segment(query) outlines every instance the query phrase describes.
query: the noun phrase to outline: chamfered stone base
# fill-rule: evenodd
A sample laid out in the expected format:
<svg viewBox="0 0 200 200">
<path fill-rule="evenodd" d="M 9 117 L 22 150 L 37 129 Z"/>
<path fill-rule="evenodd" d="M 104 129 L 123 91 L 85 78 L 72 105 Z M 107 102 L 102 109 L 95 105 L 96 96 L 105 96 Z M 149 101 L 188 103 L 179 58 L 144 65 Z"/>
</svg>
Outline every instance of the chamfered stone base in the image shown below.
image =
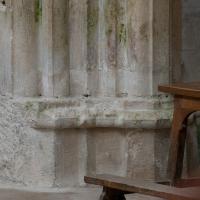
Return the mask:
<svg viewBox="0 0 200 200">
<path fill-rule="evenodd" d="M 7 186 L 44 187 L 50 188 L 75 187 L 84 186 L 83 176 L 87 174 L 96 173 L 109 173 L 132 178 L 142 178 L 151 179 L 164 178 L 166 169 L 167 155 L 163 156 L 168 150 L 168 140 L 171 112 L 171 108 L 170 99 L 154 98 L 143 98 L 127 99 L 115 98 L 97 99 L 87 98 L 75 99 L 71 98 L 55 99 L 34 98 L 10 99 L 7 97 L 1 97 L 0 106 L 0 156 L 0 183 Z"/>
</svg>

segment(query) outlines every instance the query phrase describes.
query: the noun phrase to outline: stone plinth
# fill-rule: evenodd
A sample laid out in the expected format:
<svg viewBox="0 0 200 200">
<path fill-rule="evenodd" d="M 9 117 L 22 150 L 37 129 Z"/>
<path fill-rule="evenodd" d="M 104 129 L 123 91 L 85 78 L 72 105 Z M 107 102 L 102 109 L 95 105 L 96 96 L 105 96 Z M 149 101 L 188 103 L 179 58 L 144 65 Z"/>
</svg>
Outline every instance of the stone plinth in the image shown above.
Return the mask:
<svg viewBox="0 0 200 200">
<path fill-rule="evenodd" d="M 3 156 L 0 161 L 2 183 L 31 186 L 56 187 L 68 187 L 84 185 L 83 180 L 83 176 L 88 173 L 109 173 L 132 177 L 145 177 L 151 179 L 160 178 L 164 178 L 167 159 L 162 153 L 167 152 L 168 146 L 168 137 L 172 110 L 170 98 L 163 97 L 157 98 L 138 98 L 132 99 L 106 98 L 101 101 L 99 99 L 85 98 L 58 99 L 50 98 L 14 98 L 1 97 L 1 135 L 2 139 L 1 152 Z"/>
</svg>

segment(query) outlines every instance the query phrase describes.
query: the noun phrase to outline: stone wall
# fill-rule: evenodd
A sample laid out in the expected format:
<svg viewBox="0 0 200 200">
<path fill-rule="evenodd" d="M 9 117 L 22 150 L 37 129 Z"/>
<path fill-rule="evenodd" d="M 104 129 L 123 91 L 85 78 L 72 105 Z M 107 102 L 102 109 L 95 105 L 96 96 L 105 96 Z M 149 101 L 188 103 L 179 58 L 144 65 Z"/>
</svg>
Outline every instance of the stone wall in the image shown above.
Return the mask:
<svg viewBox="0 0 200 200">
<path fill-rule="evenodd" d="M 88 173 L 110 173 L 125 176 L 152 179 L 165 178 L 167 156 L 163 156 L 161 152 L 167 152 L 168 146 L 168 138 L 171 116 L 171 97 L 157 93 L 157 84 L 169 83 L 170 77 L 169 54 L 169 2 L 165 0 L 85 0 L 81 1 L 77 0 L 6 0 L 6 5 L 1 5 L 0 10 L 0 92 L 1 96 L 0 113 L 0 151 L 1 155 L 0 164 L 0 180 L 3 184 L 16 185 L 24 185 L 30 187 L 68 187 L 84 185 L 83 176 Z"/>
<path fill-rule="evenodd" d="M 200 31 L 200 2 L 197 0 L 189 1 L 191 0 L 183 0 L 183 42 L 182 51 L 183 67 L 182 65 L 183 80 L 188 81 L 199 81 L 200 77 L 200 66 L 199 68 L 200 60 L 200 37 L 199 39 Z"/>
</svg>

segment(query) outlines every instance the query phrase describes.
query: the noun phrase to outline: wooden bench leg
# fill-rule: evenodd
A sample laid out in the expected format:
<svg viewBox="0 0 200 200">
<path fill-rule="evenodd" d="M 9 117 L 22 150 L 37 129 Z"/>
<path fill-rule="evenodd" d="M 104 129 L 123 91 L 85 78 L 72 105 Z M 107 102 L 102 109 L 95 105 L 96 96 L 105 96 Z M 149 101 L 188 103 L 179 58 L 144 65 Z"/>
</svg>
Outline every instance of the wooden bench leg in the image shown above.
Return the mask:
<svg viewBox="0 0 200 200">
<path fill-rule="evenodd" d="M 175 105 L 174 116 L 172 126 L 170 142 L 170 147 L 169 162 L 168 171 L 169 177 L 172 181 L 172 185 L 175 185 L 176 181 L 177 180 L 181 178 L 183 165 L 184 152 L 185 146 L 187 123 L 187 118 L 192 112 L 193 111 L 189 110 L 182 109 L 180 105 L 181 101 L 180 101 L 177 99 L 175 99 Z"/>
<path fill-rule="evenodd" d="M 113 189 L 104 187 L 101 195 L 99 200 L 126 200 L 126 199 L 123 192 L 118 190 Z"/>
</svg>

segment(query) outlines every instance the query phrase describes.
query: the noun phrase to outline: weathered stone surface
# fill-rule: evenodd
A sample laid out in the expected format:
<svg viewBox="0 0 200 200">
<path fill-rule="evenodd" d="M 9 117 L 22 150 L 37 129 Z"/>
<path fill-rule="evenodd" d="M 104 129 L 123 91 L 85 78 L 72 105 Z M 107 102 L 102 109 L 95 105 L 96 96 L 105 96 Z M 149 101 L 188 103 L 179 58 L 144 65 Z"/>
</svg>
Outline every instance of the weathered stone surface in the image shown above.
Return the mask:
<svg viewBox="0 0 200 200">
<path fill-rule="evenodd" d="M 8 97 L 4 97 L 0 96 L 0 132 L 1 144 L 0 151 L 1 155 L 0 162 L 0 182 L 4 184 L 18 185 L 37 186 L 47 186 L 51 187 L 53 185 L 54 177 L 54 133 L 51 131 L 38 131 L 30 128 L 26 122 L 27 116 L 33 114 L 34 110 L 30 111 L 29 108 L 32 104 L 26 104 L 25 106 L 21 106 L 16 104 Z"/>
<path fill-rule="evenodd" d="M 3 53 L 2 56 L 7 56 L 6 63 L 1 66 L 1 70 L 8 79 L 4 80 L 5 84 L 11 89 L 7 90 L 17 96 L 44 96 L 48 97 L 67 96 L 73 97 L 80 96 L 107 97 L 122 97 L 149 96 L 157 94 L 157 83 L 169 83 L 169 64 L 168 60 L 169 52 L 169 1 L 145 0 L 110 1 L 106 0 L 100 1 L 99 0 L 91 1 L 63 0 L 58 2 L 54 0 L 44 1 L 38 0 L 20 1 L 18 2 L 6 0 L 6 12 L 1 12 L 2 30 L 6 30 L 6 35 L 10 36 L 12 40 L 3 35 L 1 40 Z M 8 51 L 4 46 L 8 45 Z M 162 18 L 159 17 L 162 12 Z"/>
<path fill-rule="evenodd" d="M 126 175 L 127 167 L 127 158 L 128 154 L 127 149 L 126 135 L 125 131 L 118 129 L 91 129 L 93 130 L 89 130 L 88 139 L 88 158 L 89 156 L 88 165 L 89 167 L 88 172 L 89 174 L 94 173 L 107 173 L 124 176 Z"/>
<path fill-rule="evenodd" d="M 36 32 L 37 32 L 35 18 L 35 1 L 23 1 L 15 1 L 12 5 L 12 36 L 12 63 L 13 83 L 12 88 L 13 86 L 13 94 L 17 96 L 38 96 L 38 83 L 37 85 L 38 79 L 37 59 Z"/>
<path fill-rule="evenodd" d="M 38 32 L 38 67 L 40 71 L 40 93 L 44 96 L 50 96 L 54 97 L 67 96 L 69 95 L 69 79 L 70 75 L 69 68 L 69 40 L 68 36 L 69 34 L 67 30 L 68 25 L 69 9 L 69 4 L 68 0 L 61 0 L 57 1 L 45 0 L 44 1 L 38 0 L 39 4 L 37 9 L 39 9 L 37 24 Z"/>
<path fill-rule="evenodd" d="M 132 194 L 130 195 L 126 195 L 126 199 L 129 200 L 164 200 L 160 198 L 147 196 L 145 195 Z"/>
<path fill-rule="evenodd" d="M 169 83 L 169 4 L 168 0 L 91 0 L 87 1 L 73 0 L 30 0 L 22 1 L 6 0 L 4 11 L 0 10 L 0 92 L 0 180 L 2 184 L 32 187 L 76 187 L 84 185 L 83 176 L 87 173 L 110 173 L 124 176 L 154 179 L 165 178 L 165 169 L 167 157 L 162 154 L 167 152 L 168 144 L 168 135 L 172 114 L 171 97 L 157 94 L 157 84 Z M 68 198 L 84 199 L 78 193 Z M 73 189 L 72 193 L 77 193 Z"/>
<path fill-rule="evenodd" d="M 25 100 L 22 104 L 26 104 L 31 102 L 38 106 L 37 114 L 34 121 L 30 123 L 32 127 L 37 128 L 48 129 L 46 128 L 55 129 L 78 128 L 93 128 L 97 127 L 102 128 L 143 128 L 150 129 L 167 128 L 170 126 L 172 115 L 171 98 L 161 97 L 157 98 L 137 98 L 131 99 L 105 98 L 100 100 L 96 98 L 64 99 L 54 101 L 50 99 L 34 101 L 35 100 Z"/>
<path fill-rule="evenodd" d="M 169 152 L 169 137 L 170 129 L 165 129 L 159 130 L 159 129 L 155 131 L 154 140 L 154 146 L 155 156 L 154 154 L 155 160 L 155 178 L 157 181 L 164 180 L 165 180 L 167 176 L 168 160 L 168 153 L 166 152 Z"/>
<path fill-rule="evenodd" d="M 28 190 L 24 188 L 19 189 L 6 189 L 6 188 L 0 190 L 0 198 L 4 200 L 56 200 L 54 199 L 64 200 L 68 199 L 73 200 L 81 199 L 82 200 L 87 200 L 89 199 L 98 200 L 101 193 L 101 189 L 99 188 L 79 188 L 59 189 L 44 189 L 34 190 L 36 189 L 30 190 L 31 189 Z"/>
<path fill-rule="evenodd" d="M 1 25 L 0 32 L 0 44 L 1 48 L 0 59 L 1 60 L 0 65 L 0 90 L 2 94 L 11 93 L 12 91 L 12 46 L 12 33 L 11 29 L 12 25 L 11 18 L 12 20 L 12 12 L 10 8 L 11 2 L 10 1 L 6 8 L 5 5 L 0 12 L 0 27 Z"/>
<path fill-rule="evenodd" d="M 183 61 L 183 66 L 182 70 L 183 78 L 184 81 L 199 81 L 200 73 L 199 62 L 200 64 L 200 56 L 199 52 L 200 48 L 200 41 L 199 37 L 200 31 L 200 2 L 195 0 L 193 1 L 189 1 L 183 0 L 183 29 L 182 33 L 183 37 L 182 55 Z"/>
<path fill-rule="evenodd" d="M 55 186 L 60 187 L 68 187 L 84 185 L 84 181 L 83 179 L 87 169 L 87 154 L 88 156 L 87 147 L 87 132 L 83 130 L 71 129 L 67 129 L 64 131 L 57 131 L 56 134 L 57 134 L 55 140 Z"/>
<path fill-rule="evenodd" d="M 154 175 L 155 160 L 154 156 L 155 147 L 154 138 L 157 133 L 162 135 L 161 131 L 153 131 L 149 125 L 145 129 L 138 132 L 138 127 L 142 126 L 139 122 L 137 129 L 128 129 L 125 131 L 124 126 L 120 127 L 122 118 L 112 113 L 107 112 L 107 115 L 112 115 L 113 123 L 115 122 L 119 126 L 115 126 L 111 129 L 102 127 L 112 127 L 107 121 L 106 118 L 102 120 L 102 118 L 96 119 L 101 126 L 94 124 L 90 127 L 79 127 L 82 129 L 76 129 L 85 116 L 84 112 L 78 112 L 76 108 L 79 107 L 80 110 L 85 108 L 85 101 L 91 106 L 98 105 L 98 104 L 91 99 L 84 100 L 48 99 L 11 99 L 1 96 L 0 121 L 2 144 L 0 149 L 3 156 L 0 160 L 1 169 L 1 182 L 3 183 L 20 185 L 49 187 L 54 186 L 58 187 L 75 186 L 83 185 L 83 176 L 87 173 L 97 173 L 104 172 L 132 176 L 130 177 L 139 176 L 139 171 L 148 173 L 152 172 Z M 31 128 L 31 124 L 37 119 L 44 116 L 49 113 L 55 115 L 51 118 L 57 117 L 62 121 L 61 114 L 65 114 L 71 112 L 81 117 L 76 124 L 62 127 L 65 121 L 54 127 L 49 127 L 44 124 L 36 129 Z M 148 110 L 140 111 L 140 115 L 136 109 L 137 115 L 130 114 L 130 117 L 135 117 L 142 121 L 153 119 L 152 113 L 148 114 Z M 145 145 L 148 148 L 150 165 L 146 165 L 146 160 L 139 161 L 140 156 L 145 158 L 146 150 L 141 151 L 136 147 L 140 142 L 141 146 Z M 98 110 L 95 115 L 101 115 L 101 109 L 110 107 L 109 101 L 105 101 L 103 105 L 102 102 L 92 111 Z M 139 109 L 140 103 L 127 101 L 122 103 L 123 107 L 127 109 L 135 103 Z M 152 98 L 146 104 L 147 108 L 155 108 L 157 101 L 152 104 Z M 165 120 L 170 121 L 171 111 L 168 111 Z M 133 162 L 137 167 L 138 171 L 132 170 Z M 163 107 L 169 108 L 169 103 L 167 100 Z M 119 102 L 116 104 L 119 109 Z M 130 119 L 130 123 L 134 119 Z"/>
<path fill-rule="evenodd" d="M 145 179 L 155 179 L 155 170 L 154 172 L 155 165 L 154 160 L 155 162 L 155 156 L 152 150 L 154 149 L 154 134 L 156 134 L 152 131 L 143 132 L 141 135 L 141 130 L 137 130 L 139 131 L 130 131 L 128 134 L 128 176 L 134 178 L 138 178 L 142 177 Z M 137 162 L 134 161 L 138 160 L 137 161 Z"/>
</svg>

